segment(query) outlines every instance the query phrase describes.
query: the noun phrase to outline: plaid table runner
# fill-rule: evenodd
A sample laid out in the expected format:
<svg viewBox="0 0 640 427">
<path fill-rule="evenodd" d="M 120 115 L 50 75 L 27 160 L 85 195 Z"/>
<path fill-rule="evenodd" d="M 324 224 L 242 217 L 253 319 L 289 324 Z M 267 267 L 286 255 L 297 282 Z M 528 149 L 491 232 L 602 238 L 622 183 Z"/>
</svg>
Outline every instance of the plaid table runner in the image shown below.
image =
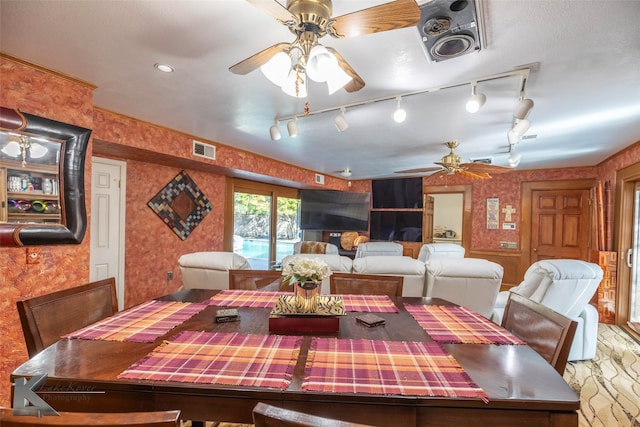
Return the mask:
<svg viewBox="0 0 640 427">
<path fill-rule="evenodd" d="M 211 305 L 221 306 L 242 307 L 265 308 L 273 307 L 283 293 L 275 291 L 249 290 L 223 290 L 218 293 L 209 299 L 208 304 Z"/>
<path fill-rule="evenodd" d="M 151 342 L 206 308 L 205 304 L 159 301 L 152 300 L 116 314 L 79 330 L 63 336 L 62 338 L 77 338 L 81 339 L 138 342 Z"/>
<path fill-rule="evenodd" d="M 387 295 L 341 295 L 343 302 L 346 311 L 361 312 L 398 312 L 398 309 Z"/>
<path fill-rule="evenodd" d="M 474 383 L 454 358 L 436 343 L 353 340 L 330 338 L 313 338 L 305 370 L 305 375 L 302 386 L 302 391 L 312 391 L 342 393 L 371 393 L 371 394 L 478 398 L 488 402 L 487 394 Z"/>
<path fill-rule="evenodd" d="M 274 388 L 284 390 L 290 383 L 298 356 L 302 337 L 292 336 L 198 332 L 185 331 L 170 340 L 120 374 L 117 378 L 169 381 Z"/>
<path fill-rule="evenodd" d="M 464 307 L 458 306 L 412 305 L 405 304 L 405 308 L 416 320 L 423 329 L 430 335 L 433 340 L 439 343 L 488 344 L 502 344 L 521 345 L 525 343 L 506 330 L 482 316 Z"/>
<path fill-rule="evenodd" d="M 274 307 L 280 296 L 286 294 L 282 292 L 254 290 L 223 290 L 208 300 L 209 305 L 242 307 L 265 308 Z M 343 302 L 346 311 L 367 312 L 396 312 L 399 311 L 387 295 L 341 295 Z"/>
</svg>

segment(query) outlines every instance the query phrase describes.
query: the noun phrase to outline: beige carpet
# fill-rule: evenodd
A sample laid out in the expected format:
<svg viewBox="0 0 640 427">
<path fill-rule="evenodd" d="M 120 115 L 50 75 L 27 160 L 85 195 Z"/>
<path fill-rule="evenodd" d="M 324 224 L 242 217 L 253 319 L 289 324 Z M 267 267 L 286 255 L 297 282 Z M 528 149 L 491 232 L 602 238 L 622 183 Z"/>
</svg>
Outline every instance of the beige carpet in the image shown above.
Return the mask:
<svg viewBox="0 0 640 427">
<path fill-rule="evenodd" d="M 618 326 L 600 324 L 596 356 L 593 360 L 569 363 L 565 371 L 564 378 L 573 389 L 580 393 L 581 407 L 579 414 L 579 427 L 594 426 L 611 427 L 615 426 L 625 427 L 629 426 L 640 427 L 640 344 L 622 328 Z"/>
</svg>

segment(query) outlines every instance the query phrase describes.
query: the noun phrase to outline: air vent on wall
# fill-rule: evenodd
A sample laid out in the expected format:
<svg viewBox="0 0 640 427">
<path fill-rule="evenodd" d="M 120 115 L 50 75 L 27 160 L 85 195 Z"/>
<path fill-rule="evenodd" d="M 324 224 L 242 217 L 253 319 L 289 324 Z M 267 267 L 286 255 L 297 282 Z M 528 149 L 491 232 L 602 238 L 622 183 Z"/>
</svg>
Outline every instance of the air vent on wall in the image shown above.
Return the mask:
<svg viewBox="0 0 640 427">
<path fill-rule="evenodd" d="M 203 143 L 199 141 L 193 140 L 193 155 L 210 159 L 215 160 L 216 158 L 216 147 L 212 145 Z"/>
<path fill-rule="evenodd" d="M 437 62 L 457 57 L 469 53 L 478 51 L 482 48 L 480 23 L 476 6 L 482 0 L 433 0 L 420 5 L 421 17 L 417 27 L 425 52 L 430 60 Z"/>
</svg>

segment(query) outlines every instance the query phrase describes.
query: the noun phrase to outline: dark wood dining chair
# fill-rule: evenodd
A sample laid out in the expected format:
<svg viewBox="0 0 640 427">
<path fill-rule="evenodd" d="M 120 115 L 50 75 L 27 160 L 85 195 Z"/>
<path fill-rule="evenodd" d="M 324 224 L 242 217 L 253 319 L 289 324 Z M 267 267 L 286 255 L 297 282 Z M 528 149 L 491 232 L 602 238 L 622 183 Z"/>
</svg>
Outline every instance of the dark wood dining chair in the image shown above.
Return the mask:
<svg viewBox="0 0 640 427">
<path fill-rule="evenodd" d="M 330 277 L 330 294 L 337 294 L 379 295 L 388 295 L 392 297 L 398 297 L 402 296 L 404 278 L 401 276 L 379 275 L 354 274 L 350 273 L 341 273 L 333 272 Z"/>
<path fill-rule="evenodd" d="M 262 289 L 267 287 L 271 290 L 278 291 L 281 284 L 282 272 L 275 270 L 229 270 L 229 289 L 253 290 Z"/>
<path fill-rule="evenodd" d="M 0 426 L 6 427 L 47 426 L 63 426 L 80 427 L 88 426 L 117 427 L 121 426 L 174 427 L 180 425 L 179 418 L 180 410 L 145 412 L 115 413 L 93 413 L 71 412 L 59 412 L 59 416 L 54 416 L 46 415 L 39 418 L 35 416 L 27 415 L 14 415 L 12 408 L 0 408 Z"/>
<path fill-rule="evenodd" d="M 260 402 L 253 408 L 253 418 L 255 427 L 371 427 L 370 425 L 360 424 L 317 416 L 277 407 Z"/>
<path fill-rule="evenodd" d="M 115 278 L 110 278 L 93 282 L 79 286 L 16 302 L 28 352 L 30 358 L 60 339 L 61 336 L 113 315 L 118 311 L 115 282 Z"/>
<path fill-rule="evenodd" d="M 502 322 L 502 326 L 524 341 L 553 366 L 559 374 L 563 375 L 577 326 L 577 322 L 570 319 L 541 304 L 513 292 L 511 292 L 506 305 Z"/>
</svg>

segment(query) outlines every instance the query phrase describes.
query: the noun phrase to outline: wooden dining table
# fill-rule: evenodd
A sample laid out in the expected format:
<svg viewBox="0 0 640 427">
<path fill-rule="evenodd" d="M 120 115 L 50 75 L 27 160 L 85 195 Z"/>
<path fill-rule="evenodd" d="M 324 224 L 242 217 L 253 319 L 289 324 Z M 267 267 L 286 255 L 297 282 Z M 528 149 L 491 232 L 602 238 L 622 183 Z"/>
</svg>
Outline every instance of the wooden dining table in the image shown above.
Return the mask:
<svg viewBox="0 0 640 427">
<path fill-rule="evenodd" d="M 197 420 L 219 420 L 252 423 L 252 408 L 259 402 L 332 418 L 379 426 L 475 426 L 480 425 L 507 426 L 520 424 L 530 426 L 578 426 L 579 397 L 547 362 L 527 345 L 463 344 L 441 344 L 486 395 L 486 399 L 463 397 L 360 393 L 334 393 L 303 390 L 305 367 L 314 333 L 300 334 L 302 341 L 290 382 L 285 389 L 159 380 L 122 378 L 121 373 L 181 332 L 190 331 L 270 335 L 268 319 L 271 311 L 268 307 L 238 307 L 239 322 L 215 323 L 216 310 L 229 307 L 208 305 L 203 310 L 151 342 L 130 342 L 63 338 L 20 366 L 11 375 L 12 385 L 16 379 L 46 374 L 49 378 L 37 393 L 56 410 L 106 412 L 163 410 L 180 409 L 183 418 Z M 383 326 L 367 327 L 356 321 L 357 312 L 348 312 L 339 318 L 339 332 L 321 335 L 341 339 L 431 343 L 433 339 L 406 309 L 404 304 L 448 306 L 454 305 L 441 299 L 399 297 L 391 298 L 398 311 L 374 313 L 386 319 Z M 220 290 L 187 289 L 157 299 L 163 301 L 206 302 Z"/>
</svg>

